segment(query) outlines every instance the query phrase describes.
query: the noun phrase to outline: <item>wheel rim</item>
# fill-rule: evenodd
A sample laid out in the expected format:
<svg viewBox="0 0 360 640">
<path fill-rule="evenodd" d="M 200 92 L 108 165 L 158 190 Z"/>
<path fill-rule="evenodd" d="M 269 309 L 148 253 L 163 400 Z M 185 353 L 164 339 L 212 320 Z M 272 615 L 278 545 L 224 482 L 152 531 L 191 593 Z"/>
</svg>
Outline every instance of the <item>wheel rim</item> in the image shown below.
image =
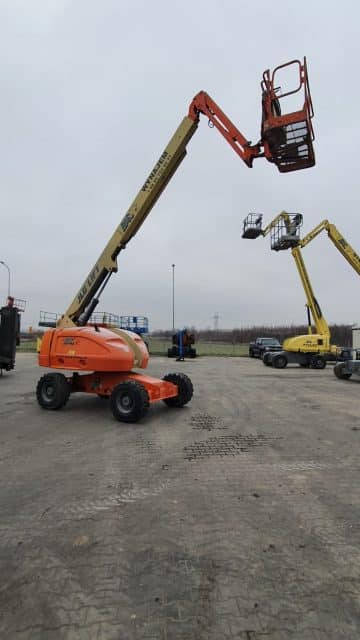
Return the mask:
<svg viewBox="0 0 360 640">
<path fill-rule="evenodd" d="M 124 414 L 130 414 L 134 407 L 134 403 L 133 399 L 129 393 L 125 392 L 121 394 L 120 394 L 118 398 L 117 399 L 116 404 L 119 411 Z"/>
<path fill-rule="evenodd" d="M 44 400 L 49 401 L 53 400 L 55 396 L 55 389 L 53 384 L 49 383 L 48 383 L 43 387 L 42 391 L 42 395 L 44 399 Z"/>
</svg>

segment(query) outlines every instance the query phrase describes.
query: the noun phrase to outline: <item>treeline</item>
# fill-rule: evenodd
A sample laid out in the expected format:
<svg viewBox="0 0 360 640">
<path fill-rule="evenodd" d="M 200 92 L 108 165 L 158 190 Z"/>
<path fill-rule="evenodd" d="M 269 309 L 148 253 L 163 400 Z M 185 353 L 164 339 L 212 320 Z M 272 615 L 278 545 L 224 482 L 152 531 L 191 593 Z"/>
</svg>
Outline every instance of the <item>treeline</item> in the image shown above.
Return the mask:
<svg viewBox="0 0 360 640">
<path fill-rule="evenodd" d="M 213 330 L 209 329 L 201 330 L 197 330 L 193 327 L 188 327 L 188 330 L 195 335 L 195 341 L 204 341 L 247 344 L 252 341 L 257 337 L 276 337 L 281 343 L 285 339 L 294 336 L 308 333 L 308 329 L 306 325 L 269 326 L 260 326 L 237 328 L 230 330 Z M 331 338 L 331 342 L 340 346 L 352 346 L 352 329 L 351 325 L 336 325 L 330 325 Z M 152 336 L 170 340 L 173 334 L 172 330 L 161 330 L 152 332 Z"/>
</svg>

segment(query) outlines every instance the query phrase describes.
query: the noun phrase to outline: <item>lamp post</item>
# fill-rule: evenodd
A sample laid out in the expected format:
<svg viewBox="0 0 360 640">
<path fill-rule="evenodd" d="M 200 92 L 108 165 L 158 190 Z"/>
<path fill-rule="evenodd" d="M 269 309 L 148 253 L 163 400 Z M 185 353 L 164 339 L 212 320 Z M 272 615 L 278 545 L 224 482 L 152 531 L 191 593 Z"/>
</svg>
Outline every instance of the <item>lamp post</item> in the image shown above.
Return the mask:
<svg viewBox="0 0 360 640">
<path fill-rule="evenodd" d="M 175 264 L 172 264 L 172 320 L 173 328 L 172 326 L 173 332 L 174 334 L 175 332 L 175 298 L 174 294 L 175 274 Z"/>
<path fill-rule="evenodd" d="M 8 273 L 8 296 L 10 296 L 10 268 L 8 266 L 4 261 L 0 260 L 0 264 L 1 264 L 7 269 Z"/>
</svg>

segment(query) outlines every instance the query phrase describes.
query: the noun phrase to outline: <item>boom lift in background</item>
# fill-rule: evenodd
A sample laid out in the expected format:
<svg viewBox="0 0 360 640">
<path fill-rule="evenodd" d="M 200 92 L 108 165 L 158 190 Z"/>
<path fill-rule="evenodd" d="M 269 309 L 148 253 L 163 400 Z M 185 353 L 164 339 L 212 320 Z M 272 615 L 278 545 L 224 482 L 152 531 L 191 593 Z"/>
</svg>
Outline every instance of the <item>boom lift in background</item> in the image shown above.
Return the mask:
<svg viewBox="0 0 360 640">
<path fill-rule="evenodd" d="M 287 338 L 283 343 L 283 351 L 271 352 L 264 354 L 263 361 L 265 365 L 283 369 L 289 363 L 296 363 L 303 367 L 310 367 L 316 369 L 323 369 L 326 365 L 326 354 L 332 353 L 337 356 L 339 349 L 330 343 L 330 329 L 323 315 L 319 304 L 314 294 L 301 252 L 300 228 L 302 224 L 302 215 L 282 212 L 262 230 L 262 215 L 250 213 L 245 219 L 242 237 L 254 239 L 260 235 L 265 236 L 271 232 L 271 249 L 277 251 L 290 249 L 296 265 L 307 300 L 308 334 Z M 313 332 L 311 317 L 312 317 L 316 332 Z"/>
<path fill-rule="evenodd" d="M 196 350 L 194 346 L 195 342 L 195 335 L 186 328 L 180 330 L 173 334 L 172 339 L 172 347 L 169 347 L 167 354 L 169 358 L 174 357 L 178 360 L 184 360 L 185 357 L 196 358 Z"/>
<path fill-rule="evenodd" d="M 261 139 L 254 145 L 246 139 L 208 94 L 202 91 L 195 96 L 190 105 L 189 110 L 154 167 L 68 308 L 55 326 L 44 333 L 39 357 L 39 366 L 74 371 L 72 376 L 56 373 L 47 373 L 37 383 L 37 398 L 41 408 L 55 410 L 65 405 L 71 393 L 79 391 L 109 397 L 113 414 L 116 419 L 127 422 L 134 422 L 145 416 L 150 403 L 160 400 L 171 406 L 183 406 L 192 398 L 193 388 L 190 379 L 183 374 L 169 374 L 161 380 L 133 372 L 133 367 L 146 368 L 149 359 L 148 352 L 141 338 L 133 332 L 89 326 L 89 320 L 111 275 L 117 271 L 117 257 L 135 235 L 184 158 L 187 145 L 198 128 L 201 113 L 208 118 L 209 124 L 218 130 L 248 167 L 252 167 L 255 158 L 264 157 L 283 173 L 312 167 L 315 162 L 313 143 L 314 136 L 311 122 L 313 111 L 308 81 L 305 57 L 302 63 L 297 59 L 276 68 L 271 75 L 269 70 L 263 73 Z M 277 73 L 292 66 L 296 70 L 298 84 L 294 90 L 282 93 L 277 86 Z M 300 92 L 302 99 L 299 110 L 281 115 L 281 102 L 284 97 Z"/>
<path fill-rule="evenodd" d="M 342 255 L 356 272 L 360 276 L 360 257 L 342 235 L 336 227 L 336 226 L 325 219 L 321 222 L 300 241 L 300 246 L 304 247 L 322 232 L 323 230 L 327 232 L 328 237 Z M 336 377 L 343 380 L 349 380 L 353 374 L 360 376 L 360 362 L 357 360 L 352 360 L 349 358 L 341 362 L 336 363 L 333 370 Z"/>
</svg>

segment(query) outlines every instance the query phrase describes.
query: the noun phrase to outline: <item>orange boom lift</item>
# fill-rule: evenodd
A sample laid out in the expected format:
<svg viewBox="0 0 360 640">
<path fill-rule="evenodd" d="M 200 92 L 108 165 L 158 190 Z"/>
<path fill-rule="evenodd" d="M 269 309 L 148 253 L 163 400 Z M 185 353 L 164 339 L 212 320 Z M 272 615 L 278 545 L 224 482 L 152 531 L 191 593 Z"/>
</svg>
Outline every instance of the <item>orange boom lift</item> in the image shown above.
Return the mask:
<svg viewBox="0 0 360 640">
<path fill-rule="evenodd" d="M 248 167 L 252 167 L 254 158 L 264 157 L 282 172 L 294 171 L 313 166 L 315 161 L 312 143 L 314 138 L 311 122 L 313 112 L 308 82 L 305 57 L 302 63 L 297 59 L 276 68 L 272 74 L 268 71 L 263 73 L 261 139 L 253 146 L 235 126 L 208 94 L 201 90 L 190 104 L 188 115 L 184 118 L 93 267 L 67 310 L 56 323 L 40 323 L 51 328 L 44 335 L 39 356 L 39 366 L 73 372 L 71 376 L 56 372 L 45 374 L 37 383 L 37 398 L 42 409 L 57 410 L 65 405 L 71 393 L 86 392 L 109 398 L 114 418 L 126 422 L 135 422 L 145 415 L 151 403 L 162 399 L 169 406 L 180 407 L 189 402 L 193 393 L 192 381 L 182 373 L 170 373 L 161 380 L 132 371 L 136 368 L 146 369 L 149 357 L 145 344 L 137 334 L 119 329 L 89 325 L 89 320 L 111 275 L 118 270 L 117 257 L 140 227 L 184 158 L 187 145 L 197 129 L 201 113 L 208 118 L 209 124 L 220 132 Z M 296 74 L 296 88 L 290 93 L 299 93 L 301 104 L 297 111 L 281 115 L 281 101 L 289 92 L 283 94 L 276 84 L 277 73 L 285 67 L 292 67 Z"/>
</svg>

